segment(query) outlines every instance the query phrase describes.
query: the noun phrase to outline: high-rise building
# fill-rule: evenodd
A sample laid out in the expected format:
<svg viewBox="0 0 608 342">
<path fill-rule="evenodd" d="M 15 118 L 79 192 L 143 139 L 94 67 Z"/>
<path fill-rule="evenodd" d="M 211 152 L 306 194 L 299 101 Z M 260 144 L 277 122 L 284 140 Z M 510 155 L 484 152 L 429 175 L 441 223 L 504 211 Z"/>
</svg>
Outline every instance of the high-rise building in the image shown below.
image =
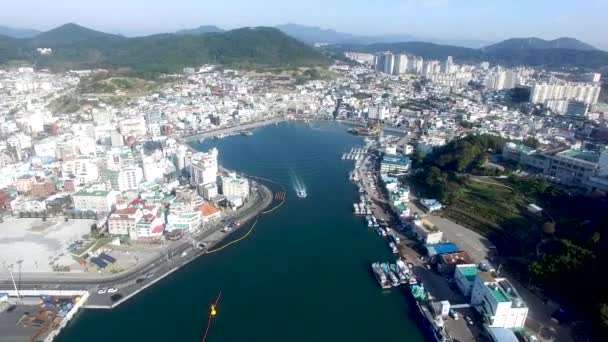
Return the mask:
<svg viewBox="0 0 608 342">
<path fill-rule="evenodd" d="M 201 152 L 196 153 L 191 156 L 190 173 L 190 184 L 193 186 L 203 185 L 213 183 L 217 181 L 218 165 L 218 150 L 214 148 L 205 153 Z"/>
<path fill-rule="evenodd" d="M 575 101 L 570 101 L 568 104 L 566 113 L 571 115 L 582 116 L 586 116 L 589 108 L 589 105 L 583 102 Z"/>
<path fill-rule="evenodd" d="M 444 73 L 451 73 L 453 68 L 453 60 L 452 56 L 448 56 L 446 59 L 446 61 L 444 63 L 441 71 Z"/>
<path fill-rule="evenodd" d="M 535 84 L 532 88 L 530 98 L 530 102 L 539 104 L 543 104 L 549 100 L 573 100 L 583 102 L 587 104 L 593 104 L 597 103 L 601 89 L 601 85 L 593 83 L 564 83 L 566 82 L 558 84 Z"/>
<path fill-rule="evenodd" d="M 408 60 L 408 56 L 404 54 L 396 54 L 395 57 L 394 67 L 393 74 L 398 75 L 407 72 Z"/>
<path fill-rule="evenodd" d="M 388 52 L 384 52 L 384 53 L 377 54 L 375 60 L 375 70 L 384 73 L 388 74 L 392 74 L 394 70 L 395 58 L 395 57 L 392 53 Z"/>
</svg>

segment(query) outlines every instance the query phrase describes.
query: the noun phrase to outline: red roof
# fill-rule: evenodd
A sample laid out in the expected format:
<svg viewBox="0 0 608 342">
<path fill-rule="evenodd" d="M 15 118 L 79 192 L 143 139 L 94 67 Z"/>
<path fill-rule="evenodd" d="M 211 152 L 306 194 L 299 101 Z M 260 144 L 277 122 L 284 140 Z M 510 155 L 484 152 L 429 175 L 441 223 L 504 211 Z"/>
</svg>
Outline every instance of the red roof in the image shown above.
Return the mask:
<svg viewBox="0 0 608 342">
<path fill-rule="evenodd" d="M 131 208 L 119 209 L 116 210 L 112 213 L 115 215 L 134 215 L 137 211 L 139 209 L 135 208 L 133 208 L 129 207 Z"/>
<path fill-rule="evenodd" d="M 152 230 L 152 234 L 158 234 L 162 233 L 165 229 L 164 225 L 160 225 L 153 228 L 155 229 Z"/>
<path fill-rule="evenodd" d="M 220 210 L 214 206 L 207 202 L 204 202 L 199 208 L 199 209 L 202 213 L 203 217 L 206 217 L 211 216 L 219 212 Z"/>
<path fill-rule="evenodd" d="M 130 204 L 130 206 L 141 206 L 145 205 L 145 201 L 140 199 L 137 199 L 133 200 Z"/>
</svg>

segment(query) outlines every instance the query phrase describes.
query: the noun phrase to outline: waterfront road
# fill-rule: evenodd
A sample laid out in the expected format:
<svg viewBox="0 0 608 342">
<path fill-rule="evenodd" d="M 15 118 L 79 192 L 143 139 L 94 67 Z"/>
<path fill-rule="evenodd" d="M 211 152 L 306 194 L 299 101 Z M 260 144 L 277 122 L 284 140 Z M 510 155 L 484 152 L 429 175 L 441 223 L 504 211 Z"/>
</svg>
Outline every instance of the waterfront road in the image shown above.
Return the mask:
<svg viewBox="0 0 608 342">
<path fill-rule="evenodd" d="M 87 303 L 88 307 L 110 308 L 125 300 L 131 295 L 136 293 L 193 260 L 205 252 L 194 246 L 205 241 L 208 249 L 219 243 L 230 234 L 221 230 L 229 223 L 240 222 L 239 228 L 248 226 L 247 222 L 253 219 L 273 202 L 273 194 L 269 188 L 253 181 L 253 190 L 250 199 L 239 209 L 223 216 L 221 220 L 199 233 L 169 244 L 161 250 L 156 257 L 149 260 L 126 272 L 108 277 L 101 277 L 95 273 L 84 278 L 82 273 L 69 274 L 59 273 L 22 278 L 19 289 L 60 289 L 64 290 L 73 289 L 81 290 L 85 289 L 90 290 L 92 295 Z M 98 295 L 96 290 L 101 287 L 116 287 L 120 296 L 116 296 L 114 301 L 110 300 L 111 294 Z M 0 281 L 0 288 L 9 289 L 13 288 L 12 281 Z"/>
</svg>

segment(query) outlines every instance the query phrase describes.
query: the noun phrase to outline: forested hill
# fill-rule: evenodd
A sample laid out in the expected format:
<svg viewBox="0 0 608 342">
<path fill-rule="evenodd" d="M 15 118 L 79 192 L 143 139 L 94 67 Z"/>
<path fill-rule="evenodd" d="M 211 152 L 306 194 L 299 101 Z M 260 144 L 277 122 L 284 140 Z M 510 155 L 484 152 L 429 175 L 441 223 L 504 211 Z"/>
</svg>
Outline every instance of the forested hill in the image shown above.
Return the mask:
<svg viewBox="0 0 608 342">
<path fill-rule="evenodd" d="M 28 39 L 16 39 L 0 36 L 0 64 L 12 60 L 23 60 L 33 62 L 36 66 L 57 69 L 108 68 L 117 68 L 148 72 L 176 72 L 185 67 L 202 65 L 207 63 L 227 65 L 233 67 L 292 67 L 325 65 L 330 61 L 322 54 L 311 47 L 273 28 L 264 27 L 244 28 L 223 32 L 208 33 L 203 35 L 188 35 L 166 34 L 132 38 L 95 31 L 73 24 L 68 24 Z M 39 47 L 51 47 L 54 52 L 49 55 L 39 55 L 35 49 Z"/>
</svg>

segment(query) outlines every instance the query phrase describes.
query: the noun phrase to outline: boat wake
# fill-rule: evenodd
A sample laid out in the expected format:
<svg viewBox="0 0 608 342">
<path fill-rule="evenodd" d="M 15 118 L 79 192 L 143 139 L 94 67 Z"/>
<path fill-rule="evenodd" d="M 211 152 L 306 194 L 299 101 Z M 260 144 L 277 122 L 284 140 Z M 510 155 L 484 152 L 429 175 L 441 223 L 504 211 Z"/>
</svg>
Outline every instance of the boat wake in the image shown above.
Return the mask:
<svg viewBox="0 0 608 342">
<path fill-rule="evenodd" d="M 292 170 L 292 176 L 291 174 L 293 188 L 299 198 L 306 198 L 307 196 L 307 192 L 305 184 L 302 181 Z"/>
</svg>

